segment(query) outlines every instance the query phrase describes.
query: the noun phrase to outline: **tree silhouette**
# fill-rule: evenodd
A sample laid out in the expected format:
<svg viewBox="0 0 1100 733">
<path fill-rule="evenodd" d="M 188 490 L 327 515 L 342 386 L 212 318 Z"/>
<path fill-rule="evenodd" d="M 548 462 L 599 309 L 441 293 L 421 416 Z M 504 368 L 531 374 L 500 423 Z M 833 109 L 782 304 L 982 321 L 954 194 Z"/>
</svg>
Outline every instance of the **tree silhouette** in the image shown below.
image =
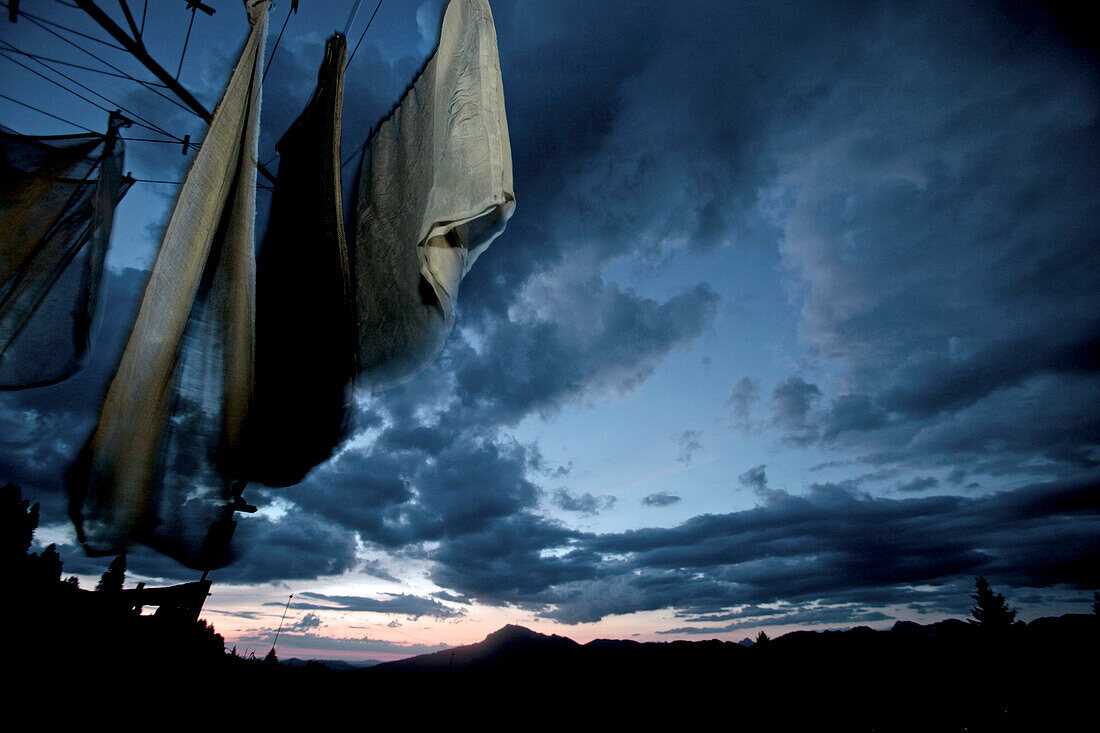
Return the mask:
<svg viewBox="0 0 1100 733">
<path fill-rule="evenodd" d="M 1002 594 L 994 594 L 984 577 L 977 577 L 976 582 L 976 592 L 970 596 L 976 601 L 976 606 L 971 609 L 972 621 L 983 628 L 993 630 L 1008 629 L 1012 624 L 1016 615 L 1016 610 L 1009 608 L 1005 598 Z"/>
<path fill-rule="evenodd" d="M 3 562 L 16 564 L 22 563 L 29 553 L 34 533 L 39 523 L 39 506 L 36 502 L 32 507 L 28 500 L 22 499 L 20 487 L 10 482 L 0 487 L 0 540 L 3 544 Z"/>
<path fill-rule="evenodd" d="M 102 576 L 96 587 L 96 591 L 113 592 L 120 592 L 123 588 L 126 565 L 125 554 L 122 554 L 113 559 L 109 566 Z"/>
<path fill-rule="evenodd" d="M 770 641 L 770 637 L 764 632 L 766 631 L 761 630 L 758 635 L 755 641 L 755 646 L 763 646 L 767 645 Z"/>
</svg>

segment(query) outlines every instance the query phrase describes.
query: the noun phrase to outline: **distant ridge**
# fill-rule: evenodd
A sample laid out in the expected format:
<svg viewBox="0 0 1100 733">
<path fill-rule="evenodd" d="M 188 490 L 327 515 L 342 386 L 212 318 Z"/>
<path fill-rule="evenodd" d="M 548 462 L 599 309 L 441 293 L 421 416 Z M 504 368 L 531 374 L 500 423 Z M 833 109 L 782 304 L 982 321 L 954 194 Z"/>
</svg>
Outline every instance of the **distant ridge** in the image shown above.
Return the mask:
<svg viewBox="0 0 1100 733">
<path fill-rule="evenodd" d="M 517 625 L 509 624 L 488 635 L 483 641 L 450 649 L 396 661 L 381 663 L 371 668 L 372 672 L 388 674 L 427 674 L 488 669 L 510 665 L 543 664 L 549 661 L 559 661 L 558 657 L 569 654 L 582 647 L 576 642 L 560 635 L 545 635 Z"/>
<path fill-rule="evenodd" d="M 353 688 L 369 690 L 378 699 L 410 706 L 433 705 L 526 729 L 552 720 L 567 724 L 588 720 L 620 729 L 626 720 L 645 728 L 666 717 L 689 729 L 710 726 L 715 719 L 729 721 L 734 729 L 749 731 L 822 730 L 821 721 L 844 724 L 843 730 L 924 733 L 970 730 L 994 731 L 1076 729 L 1047 725 L 1091 710 L 1095 682 L 1094 661 L 1100 654 L 1100 618 L 1092 614 L 1042 618 L 995 633 L 955 618 L 924 625 L 904 620 L 881 632 L 865 626 L 842 631 L 796 631 L 753 645 L 717 640 L 653 642 L 598 639 L 583 645 L 563 636 L 542 634 L 518 625 L 507 625 L 476 643 L 342 674 Z"/>
</svg>

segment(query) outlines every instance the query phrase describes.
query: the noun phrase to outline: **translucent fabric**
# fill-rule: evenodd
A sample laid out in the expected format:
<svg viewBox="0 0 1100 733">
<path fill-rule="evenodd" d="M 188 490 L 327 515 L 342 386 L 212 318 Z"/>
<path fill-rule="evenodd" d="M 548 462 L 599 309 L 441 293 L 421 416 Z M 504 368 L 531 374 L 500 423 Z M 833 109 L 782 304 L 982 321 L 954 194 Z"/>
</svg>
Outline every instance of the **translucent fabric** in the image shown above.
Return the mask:
<svg viewBox="0 0 1100 733">
<path fill-rule="evenodd" d="M 231 483 L 239 457 L 242 428 L 252 395 L 254 350 L 254 239 L 256 164 L 262 66 L 268 7 L 267 0 L 245 0 L 252 29 L 179 194 L 140 305 L 135 324 L 105 398 L 97 426 L 70 476 L 71 511 L 79 536 L 91 553 L 117 553 L 137 539 L 193 567 L 207 568 L 225 564 L 232 526 Z"/>
<path fill-rule="evenodd" d="M 113 117 L 107 134 L 36 137 L 21 135 L 0 128 L 0 389 L 18 389 L 52 384 L 74 374 L 83 364 L 89 343 L 115 207 L 129 185 L 123 175 L 123 145 L 116 133 L 122 118 Z"/>
</svg>

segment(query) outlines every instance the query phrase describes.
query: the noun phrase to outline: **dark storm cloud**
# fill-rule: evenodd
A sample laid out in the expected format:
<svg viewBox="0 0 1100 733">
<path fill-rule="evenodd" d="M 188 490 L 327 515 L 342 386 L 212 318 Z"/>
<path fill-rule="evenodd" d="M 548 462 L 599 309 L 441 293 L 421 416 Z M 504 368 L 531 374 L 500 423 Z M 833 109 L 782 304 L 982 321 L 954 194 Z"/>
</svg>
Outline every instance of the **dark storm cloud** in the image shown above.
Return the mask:
<svg viewBox="0 0 1100 733">
<path fill-rule="evenodd" d="M 875 44 L 852 45 L 831 66 L 819 65 L 821 86 L 799 122 L 792 121 L 773 194 L 786 200 L 775 213 L 784 233 L 780 247 L 801 307 L 803 339 L 844 374 L 845 393 L 834 398 L 823 425 L 824 439 L 875 451 L 886 460 L 981 461 L 979 445 L 997 446 L 998 458 L 986 466 L 1002 471 L 1018 469 L 1039 451 L 1054 471 L 1081 464 L 1100 440 L 1096 424 L 1076 409 L 1082 394 L 1096 389 L 1100 301 L 1087 273 L 1096 270 L 1100 179 L 1095 129 L 1098 105 L 1095 71 L 1067 52 L 1061 38 L 1015 22 L 992 4 L 931 6 L 919 14 L 901 5 L 876 6 Z M 950 434 L 950 440 L 927 440 L 927 431 Z M 1027 413 L 1031 426 L 1013 419 Z"/>
<path fill-rule="evenodd" d="M 933 477 L 917 477 L 908 482 L 900 483 L 896 486 L 896 490 L 902 492 L 917 492 L 929 490 L 935 488 L 939 485 L 939 481 Z"/>
<path fill-rule="evenodd" d="M 384 594 L 389 598 L 379 599 L 355 596 L 334 596 L 308 592 L 298 594 L 298 600 L 294 602 L 297 609 L 336 611 L 367 612 L 402 615 L 414 619 L 425 616 L 438 619 L 454 618 L 464 616 L 466 612 L 462 609 L 452 609 L 434 600 L 406 594 Z"/>
<path fill-rule="evenodd" d="M 570 547 L 579 534 L 559 525 L 525 513 L 498 518 L 481 530 L 455 537 L 441 544 L 430 556 L 434 563 L 430 576 L 435 583 L 481 602 L 495 605 L 528 602 L 542 603 L 539 594 L 553 585 L 591 576 L 598 557 L 591 552 Z"/>
<path fill-rule="evenodd" d="M 340 574 L 356 566 L 356 541 L 353 533 L 318 516 L 295 508 L 277 520 L 270 520 L 260 515 L 239 519 L 232 546 L 237 554 L 231 564 L 217 571 L 217 579 L 222 582 L 235 583 L 256 583 L 283 580 L 310 580 L 324 576 Z"/>
<path fill-rule="evenodd" d="M 567 623 L 661 607 L 708 615 L 779 600 L 949 607 L 977 572 L 1022 587 L 1096 583 L 1097 532 L 1093 478 L 1100 419 L 1082 406 L 1100 403 L 1096 365 L 1100 209 L 1096 71 L 1065 52 L 1063 39 L 990 4 L 575 3 L 495 6 L 519 202 L 508 229 L 463 281 L 459 325 L 440 362 L 408 385 L 370 399 L 359 421 L 370 437 L 314 471 L 302 485 L 281 494 L 299 506 L 278 520 L 241 520 L 242 562 L 222 572 L 243 579 L 314 577 L 353 566 L 356 542 L 430 558 L 432 580 L 465 598 L 528 606 Z M 778 248 L 815 371 L 781 381 L 772 389 L 773 428 L 795 446 L 819 441 L 877 465 L 955 469 L 954 485 L 979 471 L 1019 481 L 1020 470 L 1047 471 L 1059 480 L 989 496 L 874 498 L 856 492 L 857 479 L 813 486 L 803 497 L 769 489 L 755 510 L 694 518 L 680 525 L 592 537 L 538 517 L 537 449 L 508 440 L 502 430 L 567 405 L 633 389 L 650 377 L 669 353 L 701 336 L 714 321 L 717 282 L 646 297 L 604 278 L 599 269 L 626 256 L 658 267 L 682 252 L 726 246 Z M 4 396 L 2 468 L 56 498 L 57 458 L 75 445 L 96 388 Z M 347 83 L 344 153 L 387 108 L 421 61 L 410 56 L 388 64 L 368 45 L 360 50 Z M 298 46 L 288 38 L 265 89 L 263 152 L 298 113 L 314 82 L 320 39 Z M 735 419 L 747 420 L 761 388 L 743 378 L 729 395 Z M 168 148 L 138 153 L 149 166 L 182 164 Z M 666 506 L 680 497 L 653 493 L 643 503 Z"/>
<path fill-rule="evenodd" d="M 702 635 L 724 633 L 767 626 L 795 625 L 802 627 L 830 624 L 842 624 L 853 626 L 887 620 L 894 618 L 879 611 L 861 608 L 848 604 L 833 606 L 800 608 L 791 610 L 781 609 L 767 613 L 745 613 L 745 618 L 720 626 L 689 626 L 657 631 L 663 635 Z"/>
<path fill-rule="evenodd" d="M 642 503 L 647 506 L 656 507 L 661 507 L 670 505 L 681 501 L 681 497 L 665 492 L 657 492 L 646 496 L 642 499 Z"/>
<path fill-rule="evenodd" d="M 67 521 L 67 495 L 64 488 L 64 473 L 93 429 L 102 398 L 125 342 L 148 273 L 127 268 L 120 272 L 108 270 L 103 285 L 101 307 L 94 328 L 92 344 L 85 367 L 73 377 L 49 387 L 0 393 L 0 481 L 10 481 L 21 486 L 25 495 L 42 504 L 43 521 Z"/>
<path fill-rule="evenodd" d="M 648 379 L 669 351 L 699 335 L 712 321 L 718 296 L 704 284 L 676 295 L 661 304 L 595 278 L 578 282 L 536 283 L 527 295 L 533 300 L 518 320 L 500 319 L 486 325 L 479 351 L 453 339 L 451 349 L 460 404 L 468 420 L 479 418 L 498 424 L 511 424 L 531 413 L 550 414 L 564 403 L 602 391 L 626 392 Z"/>
<path fill-rule="evenodd" d="M 364 562 L 360 571 L 365 574 L 385 580 L 396 582 L 400 582 L 399 579 L 383 567 L 382 562 L 375 560 L 369 560 Z"/>
<path fill-rule="evenodd" d="M 881 499 L 830 484 L 814 485 L 805 497 L 776 492 L 759 508 L 730 514 L 698 516 L 670 529 L 644 529 L 583 538 L 577 546 L 606 559 L 590 568 L 590 578 L 551 587 L 528 597 L 554 604 L 545 615 L 569 623 L 599 620 L 603 615 L 669 607 L 700 614 L 718 614 L 732 606 L 782 601 L 875 604 L 910 602 L 922 607 L 961 609 L 968 600 L 963 589 L 979 573 L 1017 587 L 1094 587 L 1100 580 L 1095 570 L 1100 554 L 1100 488 L 1093 476 L 1088 480 L 1039 484 L 979 498 L 941 496 L 918 499 Z M 915 588 L 922 585 L 950 587 L 939 595 Z"/>
</svg>

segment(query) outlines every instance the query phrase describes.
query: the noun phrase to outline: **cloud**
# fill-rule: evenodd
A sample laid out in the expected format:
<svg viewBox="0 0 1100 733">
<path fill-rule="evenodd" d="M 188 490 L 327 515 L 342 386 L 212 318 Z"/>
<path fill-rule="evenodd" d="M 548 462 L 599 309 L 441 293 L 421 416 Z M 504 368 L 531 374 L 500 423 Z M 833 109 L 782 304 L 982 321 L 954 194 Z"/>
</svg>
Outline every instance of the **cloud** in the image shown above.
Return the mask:
<svg viewBox="0 0 1100 733">
<path fill-rule="evenodd" d="M 673 440 L 680 448 L 679 454 L 677 460 L 686 465 L 690 465 L 694 453 L 702 448 L 702 444 L 699 439 L 703 432 L 696 430 L 686 430 L 681 433 L 673 436 Z"/>
<path fill-rule="evenodd" d="M 931 477 L 918 477 L 904 483 L 900 483 L 896 486 L 896 490 L 902 492 L 918 492 L 933 489 L 939 485 L 938 479 Z"/>
<path fill-rule="evenodd" d="M 290 631 L 297 631 L 305 633 L 315 629 L 319 628 L 323 625 L 320 619 L 316 614 L 310 613 L 306 613 L 302 618 L 292 624 L 289 628 Z"/>
<path fill-rule="evenodd" d="M 615 497 L 606 495 L 597 497 L 587 492 L 582 495 L 576 495 L 563 488 L 554 490 L 553 503 L 560 508 L 566 511 L 592 516 L 612 507 L 616 501 Z"/>
<path fill-rule="evenodd" d="M 1015 587 L 1052 588 L 1090 588 L 1100 581 L 1092 564 L 1100 555 L 1100 489 L 1095 475 L 1087 480 L 1042 483 L 981 497 L 877 498 L 832 484 L 816 484 L 802 497 L 776 491 L 761 507 L 729 514 L 697 516 L 675 527 L 643 529 L 584 537 L 576 546 L 600 557 L 585 579 L 548 586 L 528 599 L 550 602 L 545 615 L 566 623 L 591 622 L 610 614 L 669 608 L 685 613 L 714 614 L 739 605 L 777 602 L 880 605 L 909 602 L 956 613 L 964 607 L 973 577 L 980 574 Z M 924 584 L 943 588 L 939 595 L 916 589 Z"/>
<path fill-rule="evenodd" d="M 364 636 L 360 637 L 342 637 L 324 636 L 312 633 L 295 633 L 284 630 L 279 636 L 279 653 L 282 658 L 295 653 L 307 653 L 320 651 L 338 653 L 375 653 L 387 655 L 413 656 L 432 653 L 446 649 L 446 645 L 396 642 Z M 264 633 L 242 635 L 229 643 L 235 646 L 242 646 L 250 644 L 266 646 L 273 642 L 276 631 L 272 630 Z"/>
<path fill-rule="evenodd" d="M 763 464 L 750 469 L 738 476 L 738 481 L 744 486 L 750 489 L 759 496 L 764 497 L 768 496 L 771 491 L 767 485 L 766 466 Z"/>
<path fill-rule="evenodd" d="M 642 503 L 647 506 L 656 507 L 661 507 L 670 505 L 681 501 L 681 497 L 665 492 L 658 492 L 647 495 L 642 499 Z"/>
<path fill-rule="evenodd" d="M 330 522 L 320 516 L 292 507 L 286 514 L 276 519 L 255 515 L 239 519 L 232 546 L 236 556 L 229 565 L 216 571 L 220 582 L 239 583 L 257 583 L 284 580 L 313 580 L 321 577 L 341 574 L 354 568 L 357 564 L 355 535 L 345 528 Z"/>
<path fill-rule="evenodd" d="M 771 397 L 775 423 L 785 434 L 785 440 L 794 445 L 805 445 L 816 440 L 818 436 L 818 429 L 809 418 L 811 406 L 821 395 L 821 391 L 816 385 L 805 382 L 802 378 L 795 376 L 781 382 L 774 388 Z"/>
<path fill-rule="evenodd" d="M 978 571 L 1024 588 L 1087 585 L 1095 576 L 1094 475 L 1100 443 L 1100 418 L 1080 406 L 1100 403 L 1097 352 L 1100 300 L 1091 275 L 1100 265 L 1096 69 L 1055 26 L 990 4 L 847 4 L 821 14 L 791 4 L 568 3 L 545 7 L 504 4 L 495 8 L 519 202 L 508 229 L 464 279 L 458 325 L 440 361 L 406 386 L 363 399 L 357 440 L 295 488 L 255 494 L 266 508 L 281 496 L 285 512 L 240 519 L 240 559 L 218 575 L 236 582 L 316 578 L 353 569 L 384 572 L 355 558 L 361 547 L 418 557 L 450 597 L 517 605 L 569 622 L 662 607 L 702 615 L 770 602 L 858 604 L 904 601 L 947 609 L 965 576 Z M 713 329 L 723 280 L 718 272 L 638 292 L 609 274 L 634 265 L 677 274 L 724 248 L 776 256 L 799 321 L 800 352 L 767 401 L 772 420 L 755 423 L 796 447 L 834 451 L 839 464 L 906 470 L 890 499 L 860 493 L 871 476 L 817 484 L 798 494 L 768 489 L 764 466 L 741 475 L 762 504 L 745 512 L 701 515 L 675 526 L 593 536 L 539 516 L 539 448 L 507 436 L 520 423 L 637 390 L 676 352 Z M 0 395 L 0 475 L 23 484 L 55 524 L 66 517 L 61 472 L 88 433 L 129 324 L 145 275 L 111 273 L 102 334 L 85 373 L 55 388 Z M 345 95 L 345 153 L 350 153 L 408 82 L 421 59 L 385 57 L 368 41 L 356 57 Z M 324 35 L 287 36 L 265 87 L 262 149 L 266 155 L 311 93 Z M 134 170 L 179 170 L 188 161 L 170 146 L 133 146 Z M 759 381 L 743 377 L 727 398 L 735 420 L 747 425 L 762 398 Z M 927 496 L 933 476 L 949 473 L 949 486 L 1019 487 L 986 495 Z M 135 551 L 135 560 L 164 577 L 185 571 Z M 224 78 L 196 79 L 205 100 L 214 98 Z M 644 506 L 668 506 L 680 498 L 665 492 L 644 497 Z M 427 39 L 433 7 L 417 11 L 419 37 Z M 566 494 L 560 501 L 579 509 L 602 497 Z M 699 436 L 682 434 L 683 460 L 689 463 Z M 227 74 L 228 50 L 209 65 Z M 936 593 L 912 590 L 914 583 L 939 583 Z"/>
<path fill-rule="evenodd" d="M 657 364 L 674 348 L 698 336 L 712 321 L 718 296 L 705 284 L 686 290 L 661 303 L 593 277 L 580 281 L 542 277 L 531 283 L 524 293 L 523 306 L 517 305 L 510 316 L 482 324 L 479 350 L 454 339 L 450 349 L 460 408 L 468 417 L 506 426 L 529 414 L 550 415 L 564 404 L 585 396 L 631 391 L 654 374 Z"/>
<path fill-rule="evenodd" d="M 329 611 L 365 612 L 404 615 L 411 619 L 417 619 L 424 616 L 442 620 L 467 615 L 464 609 L 452 609 L 432 599 L 406 594 L 383 594 L 389 598 L 379 599 L 356 596 L 336 596 L 310 592 L 299 593 L 294 605 L 298 609 Z"/>
<path fill-rule="evenodd" d="M 752 405 L 759 400 L 759 387 L 757 383 L 747 377 L 742 377 L 732 388 L 727 402 L 732 408 L 735 419 L 740 424 L 744 425 L 748 424 Z"/>
<path fill-rule="evenodd" d="M 734 618 L 741 616 L 745 617 L 720 626 L 688 626 L 656 631 L 659 635 L 701 635 L 725 633 L 768 626 L 780 626 L 795 625 L 799 627 L 842 624 L 848 627 L 893 619 L 881 611 L 857 607 L 853 604 L 840 604 L 833 606 L 810 606 L 793 608 L 769 609 L 761 609 L 751 612 L 728 616 Z"/>
</svg>

